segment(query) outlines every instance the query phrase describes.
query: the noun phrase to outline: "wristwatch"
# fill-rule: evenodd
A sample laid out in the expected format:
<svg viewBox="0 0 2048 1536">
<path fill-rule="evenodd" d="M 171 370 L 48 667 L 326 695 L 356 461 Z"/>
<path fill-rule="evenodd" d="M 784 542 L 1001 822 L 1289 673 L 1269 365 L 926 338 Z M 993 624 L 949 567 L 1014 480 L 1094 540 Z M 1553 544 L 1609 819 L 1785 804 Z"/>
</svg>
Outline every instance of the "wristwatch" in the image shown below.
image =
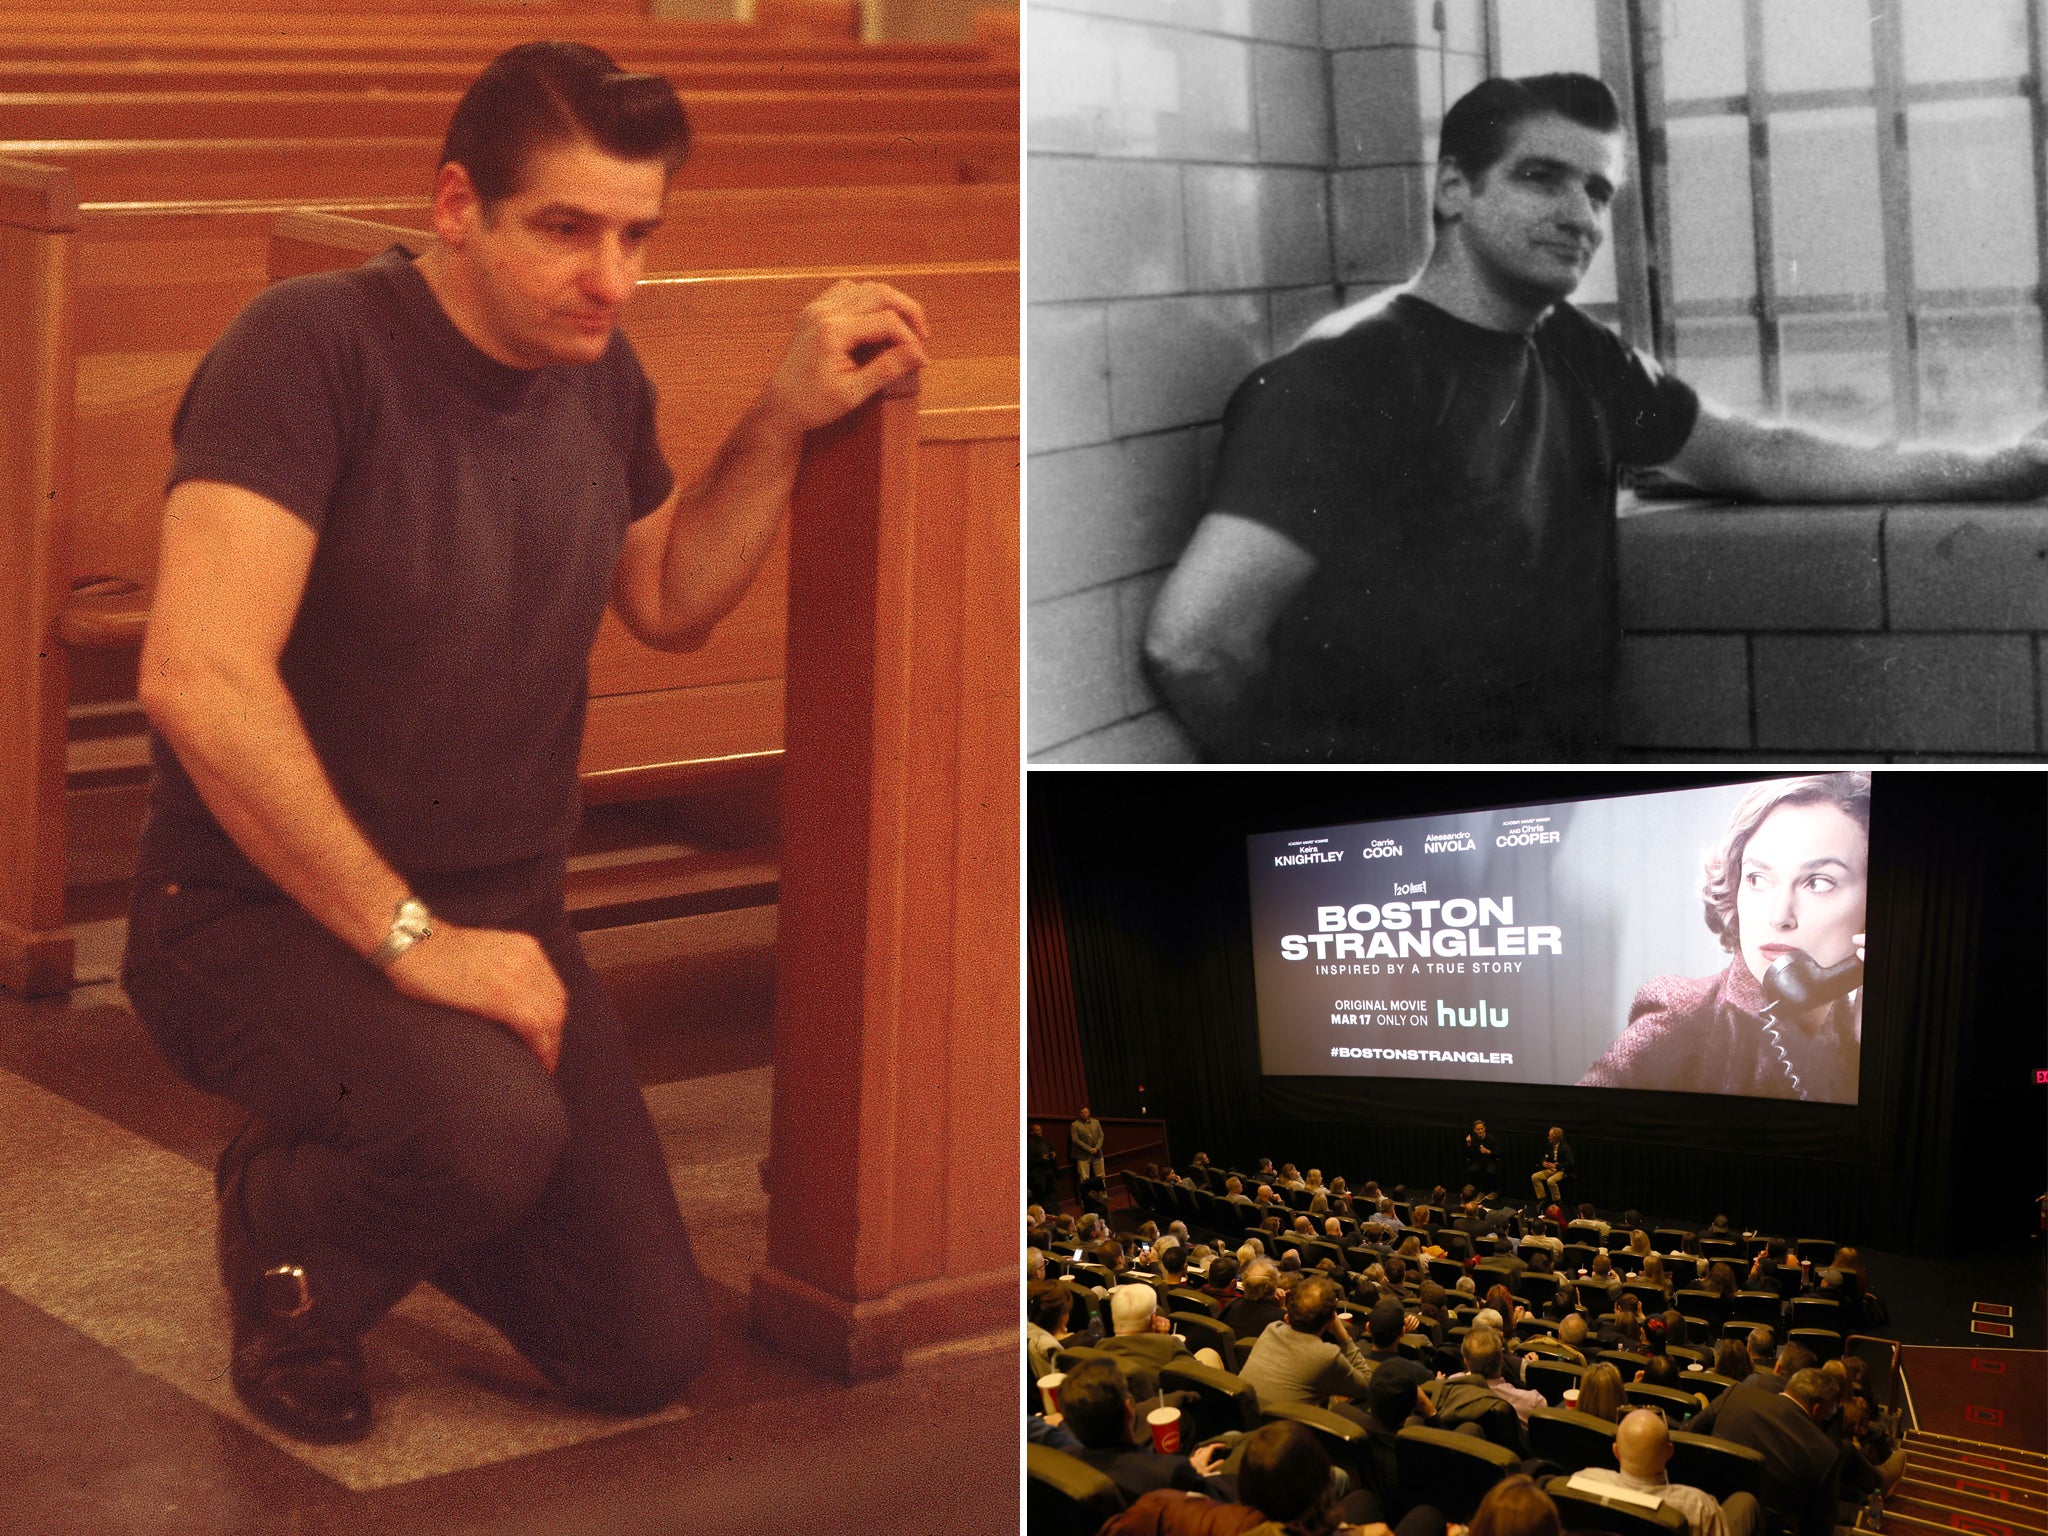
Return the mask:
<svg viewBox="0 0 2048 1536">
<path fill-rule="evenodd" d="M 416 899 L 410 897 L 398 904 L 388 933 L 381 945 L 370 955 L 370 961 L 381 969 L 387 968 L 403 953 L 432 934 L 432 917 L 425 905 Z"/>
</svg>

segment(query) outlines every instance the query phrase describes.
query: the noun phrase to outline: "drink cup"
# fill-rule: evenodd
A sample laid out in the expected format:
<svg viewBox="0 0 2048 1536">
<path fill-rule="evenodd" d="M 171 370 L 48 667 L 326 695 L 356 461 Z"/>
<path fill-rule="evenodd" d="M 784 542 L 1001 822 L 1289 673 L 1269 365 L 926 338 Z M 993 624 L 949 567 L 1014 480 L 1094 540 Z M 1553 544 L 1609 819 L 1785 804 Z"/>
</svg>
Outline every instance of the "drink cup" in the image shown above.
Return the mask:
<svg viewBox="0 0 2048 1536">
<path fill-rule="evenodd" d="M 1056 1371 L 1042 1376 L 1036 1382 L 1042 1394 L 1045 1414 L 1049 1417 L 1059 1413 L 1059 1391 L 1064 1379 L 1064 1373 Z"/>
<path fill-rule="evenodd" d="M 1563 1394 L 1563 1406 L 1568 1410 L 1577 1410 L 1581 1392 L 1576 1388 L 1568 1388 Z"/>
<path fill-rule="evenodd" d="M 1181 1438 L 1180 1425 L 1180 1410 L 1172 1407 L 1162 1407 L 1147 1413 L 1147 1420 L 1155 1452 L 1162 1454 L 1175 1454 L 1179 1452 Z"/>
</svg>

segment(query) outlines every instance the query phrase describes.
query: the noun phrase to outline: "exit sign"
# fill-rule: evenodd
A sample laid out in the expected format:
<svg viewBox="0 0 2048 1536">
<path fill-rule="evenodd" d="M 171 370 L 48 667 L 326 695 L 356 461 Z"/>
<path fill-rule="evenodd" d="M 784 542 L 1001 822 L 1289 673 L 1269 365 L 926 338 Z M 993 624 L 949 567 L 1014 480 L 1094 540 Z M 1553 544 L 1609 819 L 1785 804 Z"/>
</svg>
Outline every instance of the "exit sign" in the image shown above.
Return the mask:
<svg viewBox="0 0 2048 1536">
<path fill-rule="evenodd" d="M 2048 1069 L 2037 1069 L 2035 1081 L 2039 1085 L 2048 1085 Z"/>
</svg>

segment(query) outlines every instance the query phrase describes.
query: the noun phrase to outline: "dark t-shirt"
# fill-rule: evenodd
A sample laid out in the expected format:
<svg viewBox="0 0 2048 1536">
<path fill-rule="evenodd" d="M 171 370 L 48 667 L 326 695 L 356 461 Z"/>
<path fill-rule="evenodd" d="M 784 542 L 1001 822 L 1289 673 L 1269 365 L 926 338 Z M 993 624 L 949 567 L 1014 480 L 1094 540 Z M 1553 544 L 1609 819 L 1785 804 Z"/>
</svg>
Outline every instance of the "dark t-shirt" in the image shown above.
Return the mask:
<svg viewBox="0 0 2048 1536">
<path fill-rule="evenodd" d="M 1270 526 L 1316 558 L 1315 573 L 1275 626 L 1255 727 L 1239 751 L 1246 759 L 1418 761 L 1595 755 L 1604 749 L 1618 628 L 1614 519 L 1617 464 L 1662 464 L 1681 449 L 1697 417 L 1697 395 L 1571 306 L 1559 303 L 1529 335 L 1481 329 L 1409 294 L 1393 294 L 1341 336 L 1307 343 L 1253 373 L 1231 399 L 1211 507 Z"/>
<path fill-rule="evenodd" d="M 360 269 L 293 279 L 263 292 L 232 324 L 196 370 L 173 425 L 177 454 L 169 484 L 195 479 L 232 483 L 280 503 L 320 535 L 300 607 L 279 668 L 342 804 L 384 857 L 406 876 L 490 869 L 564 850 L 579 816 L 577 764 L 586 704 L 587 662 L 627 524 L 661 505 L 674 484 L 655 437 L 652 389 L 622 334 L 595 364 L 524 370 L 497 363 L 459 333 L 405 254 L 395 248 Z M 170 747 L 159 737 L 143 868 L 164 876 L 260 888 L 268 885 L 214 821 Z"/>
</svg>

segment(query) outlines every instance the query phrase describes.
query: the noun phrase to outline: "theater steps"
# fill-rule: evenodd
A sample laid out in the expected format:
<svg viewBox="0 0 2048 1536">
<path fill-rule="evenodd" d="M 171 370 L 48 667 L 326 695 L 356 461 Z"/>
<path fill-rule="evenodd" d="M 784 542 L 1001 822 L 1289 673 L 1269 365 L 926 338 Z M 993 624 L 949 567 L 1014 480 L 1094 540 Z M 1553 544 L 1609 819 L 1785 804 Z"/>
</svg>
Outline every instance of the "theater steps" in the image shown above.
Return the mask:
<svg viewBox="0 0 2048 1536">
<path fill-rule="evenodd" d="M 2048 1536 L 2048 1453 L 2021 1450 L 1953 1437 L 1908 1430 L 1903 1440 L 1908 1468 L 1885 1503 L 1881 1522 L 1875 1528 L 1891 1536 L 1910 1536 L 1927 1530 L 1964 1531 L 1980 1536 Z M 1871 1529 L 1866 1515 L 1857 1519 L 1859 1528 Z"/>
</svg>

